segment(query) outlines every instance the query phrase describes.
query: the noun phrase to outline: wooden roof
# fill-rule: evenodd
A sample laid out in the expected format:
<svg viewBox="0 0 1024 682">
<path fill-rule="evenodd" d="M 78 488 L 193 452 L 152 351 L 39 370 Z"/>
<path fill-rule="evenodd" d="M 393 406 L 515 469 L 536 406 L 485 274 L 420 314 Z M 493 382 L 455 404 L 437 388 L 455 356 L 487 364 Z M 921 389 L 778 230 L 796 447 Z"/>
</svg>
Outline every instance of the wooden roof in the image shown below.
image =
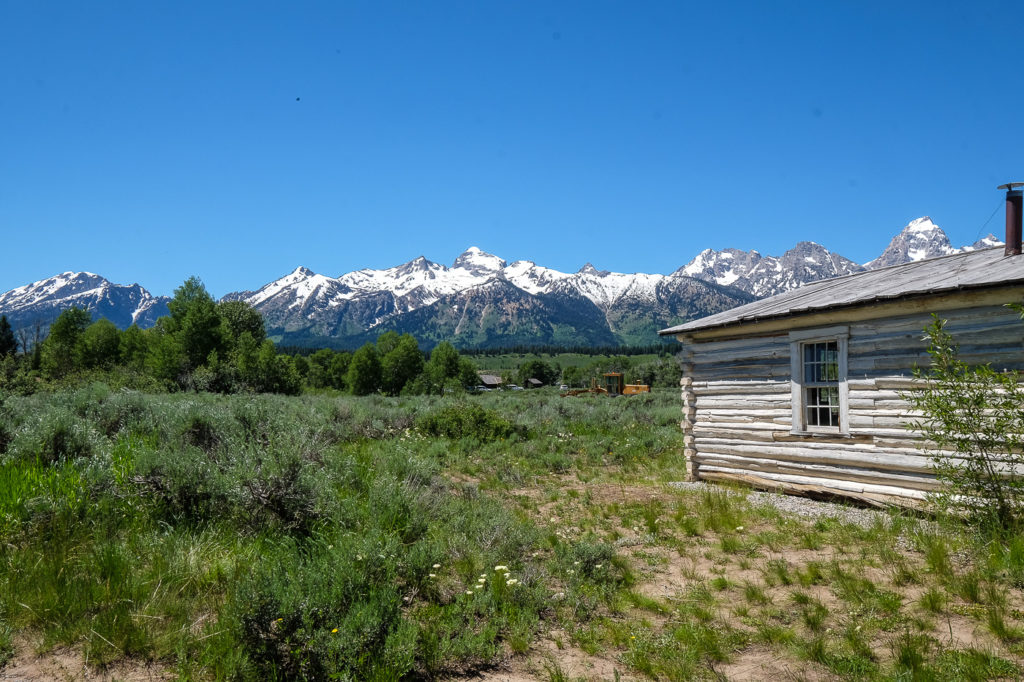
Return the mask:
<svg viewBox="0 0 1024 682">
<path fill-rule="evenodd" d="M 1006 257 L 1004 246 L 991 248 L 898 265 L 805 284 L 799 288 L 660 331 L 661 336 L 728 326 L 775 318 L 780 318 L 844 307 L 859 306 L 909 297 L 1024 283 L 1024 255 Z"/>
</svg>

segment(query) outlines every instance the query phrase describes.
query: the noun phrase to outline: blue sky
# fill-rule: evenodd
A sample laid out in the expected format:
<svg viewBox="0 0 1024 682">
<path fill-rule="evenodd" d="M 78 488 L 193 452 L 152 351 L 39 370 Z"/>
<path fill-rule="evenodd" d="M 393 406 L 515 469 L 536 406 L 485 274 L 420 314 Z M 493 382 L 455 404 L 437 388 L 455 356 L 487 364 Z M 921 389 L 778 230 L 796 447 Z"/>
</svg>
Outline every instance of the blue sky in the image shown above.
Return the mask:
<svg viewBox="0 0 1024 682">
<path fill-rule="evenodd" d="M 1000 183 L 1024 179 L 1020 117 L 1024 102 L 1020 63 L 1024 22 L 1011 3 L 765 2 L 321 2 L 0 2 L 0 292 L 66 270 L 86 270 L 167 295 L 189 275 L 199 275 L 215 295 L 259 286 L 302 265 L 332 276 L 363 267 L 388 267 L 422 255 L 447 265 L 470 244 L 502 256 L 573 272 L 586 262 L 620 272 L 671 272 L 705 248 L 738 247 L 778 255 L 800 240 L 814 240 L 859 262 L 875 257 L 907 221 L 929 214 L 959 245 L 1002 230 Z"/>
</svg>

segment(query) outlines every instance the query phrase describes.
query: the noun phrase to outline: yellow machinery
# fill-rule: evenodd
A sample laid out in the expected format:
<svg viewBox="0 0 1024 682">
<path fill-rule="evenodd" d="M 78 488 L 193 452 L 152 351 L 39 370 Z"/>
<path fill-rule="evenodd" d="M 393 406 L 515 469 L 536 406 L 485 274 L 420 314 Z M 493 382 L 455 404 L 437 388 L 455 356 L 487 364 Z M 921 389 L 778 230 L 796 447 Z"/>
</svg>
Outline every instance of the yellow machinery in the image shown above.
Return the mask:
<svg viewBox="0 0 1024 682">
<path fill-rule="evenodd" d="M 628 384 L 624 383 L 624 376 L 622 373 L 613 372 L 604 374 L 605 389 L 609 395 L 632 395 L 651 392 L 649 385 L 643 384 Z"/>
<path fill-rule="evenodd" d="M 612 372 L 603 374 L 604 386 L 598 386 L 596 378 L 591 381 L 591 387 L 588 389 L 574 389 L 561 394 L 563 397 L 570 396 L 576 396 L 589 393 L 594 394 L 602 394 L 614 396 L 623 395 L 632 395 L 651 392 L 649 385 L 643 384 L 624 384 L 624 374 L 616 372 Z"/>
</svg>

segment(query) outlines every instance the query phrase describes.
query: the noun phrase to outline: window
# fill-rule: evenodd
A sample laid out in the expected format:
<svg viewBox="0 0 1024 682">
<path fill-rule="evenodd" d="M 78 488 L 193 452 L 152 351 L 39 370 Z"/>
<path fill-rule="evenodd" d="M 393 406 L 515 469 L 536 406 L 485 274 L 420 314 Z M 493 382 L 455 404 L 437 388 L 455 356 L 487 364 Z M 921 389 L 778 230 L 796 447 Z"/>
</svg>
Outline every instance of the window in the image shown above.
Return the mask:
<svg viewBox="0 0 1024 682">
<path fill-rule="evenodd" d="M 790 333 L 792 382 L 793 416 L 792 429 L 793 433 L 849 433 L 847 411 L 846 358 L 847 349 L 848 328 L 844 327 L 831 328 Z"/>
<path fill-rule="evenodd" d="M 801 344 L 803 352 L 802 384 L 805 426 L 839 427 L 838 341 L 822 341 Z"/>
</svg>

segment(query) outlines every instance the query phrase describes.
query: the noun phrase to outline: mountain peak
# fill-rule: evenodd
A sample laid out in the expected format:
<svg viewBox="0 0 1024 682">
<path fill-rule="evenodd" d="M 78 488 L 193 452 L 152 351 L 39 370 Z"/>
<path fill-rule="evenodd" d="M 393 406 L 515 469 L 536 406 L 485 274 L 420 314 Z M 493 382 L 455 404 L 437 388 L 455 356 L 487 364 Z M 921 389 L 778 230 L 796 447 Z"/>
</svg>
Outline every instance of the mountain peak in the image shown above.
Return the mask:
<svg viewBox="0 0 1024 682">
<path fill-rule="evenodd" d="M 303 266 L 300 266 L 290 273 L 290 276 L 299 277 L 309 277 L 315 274 L 312 270 Z"/>
<path fill-rule="evenodd" d="M 989 233 L 987 236 L 974 242 L 971 246 L 966 246 L 961 249 L 963 251 L 971 251 L 994 247 L 997 246 L 1003 246 L 1004 243 L 993 235 Z"/>
<path fill-rule="evenodd" d="M 436 265 L 421 254 L 420 256 L 400 266 L 400 270 L 403 272 L 423 271 L 431 269 L 431 267 Z"/>
<path fill-rule="evenodd" d="M 471 246 L 456 259 L 453 264 L 453 268 L 466 270 L 474 274 L 480 275 L 490 273 L 497 273 L 506 267 L 507 263 L 502 259 L 492 254 L 486 252 L 475 246 Z"/>
<path fill-rule="evenodd" d="M 586 274 L 598 276 L 605 276 L 609 274 L 609 271 L 598 270 L 592 263 L 588 262 L 578 270 L 578 274 Z"/>
<path fill-rule="evenodd" d="M 907 233 L 925 233 L 930 234 L 936 231 L 943 232 L 935 223 L 933 223 L 929 216 L 924 216 L 911 221 L 903 228 L 902 232 Z"/>
<path fill-rule="evenodd" d="M 866 269 L 874 269 L 948 255 L 959 252 L 953 247 L 944 231 L 926 215 L 910 222 L 897 234 L 879 257 L 865 264 Z"/>
<path fill-rule="evenodd" d="M 166 297 L 155 298 L 138 284 L 128 285 L 115 284 L 95 273 L 67 271 L 0 294 L 0 314 L 5 314 L 16 329 L 52 322 L 62 311 L 74 306 L 85 308 L 94 318 L 105 317 L 124 329 L 134 323 L 146 326 L 152 325 L 158 315 L 167 314 Z"/>
</svg>

